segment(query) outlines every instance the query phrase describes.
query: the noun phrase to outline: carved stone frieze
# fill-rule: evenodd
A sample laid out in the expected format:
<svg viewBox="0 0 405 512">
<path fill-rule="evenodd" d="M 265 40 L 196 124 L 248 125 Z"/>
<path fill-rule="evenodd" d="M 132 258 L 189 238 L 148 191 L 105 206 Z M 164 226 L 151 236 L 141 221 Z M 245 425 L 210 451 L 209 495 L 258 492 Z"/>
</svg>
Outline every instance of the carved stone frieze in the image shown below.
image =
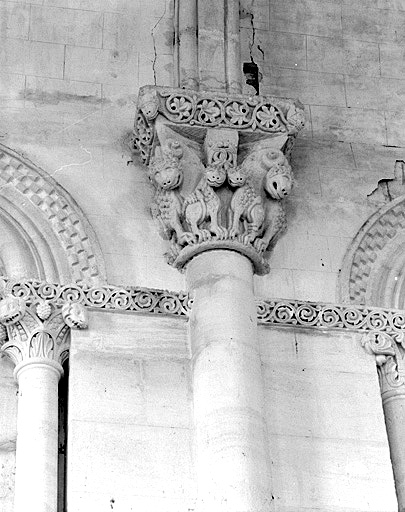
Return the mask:
<svg viewBox="0 0 405 512">
<path fill-rule="evenodd" d="M 69 334 L 70 328 L 77 328 L 82 329 L 87 327 L 87 315 L 83 306 L 79 303 L 65 302 L 62 307 L 40 298 L 26 302 L 23 298 L 9 294 L 0 301 L 0 351 L 9 356 L 16 365 L 37 357 L 43 360 L 50 360 L 62 364 L 68 355 L 69 347 Z"/>
<path fill-rule="evenodd" d="M 66 323 L 80 322 L 80 315 L 70 318 L 71 308 L 75 308 L 75 304 L 80 304 L 87 308 L 92 308 L 123 311 L 131 311 L 142 313 L 186 316 L 191 308 L 192 300 L 186 292 L 170 292 L 166 290 L 160 290 L 130 286 L 126 287 L 107 286 L 93 287 L 92 288 L 76 284 L 64 285 L 31 280 L 10 280 L 4 277 L 0 281 L 0 295 L 7 296 L 11 295 L 21 299 L 28 306 L 43 302 L 61 308 L 66 308 L 65 317 Z"/>
<path fill-rule="evenodd" d="M 146 86 L 140 92 L 135 128 L 135 144 L 149 170 L 149 177 L 156 189 L 151 210 L 161 236 L 171 242 L 166 255 L 169 263 L 180 270 L 195 254 L 214 249 L 226 249 L 239 252 L 251 259 L 256 273 L 265 274 L 270 269 L 262 254 L 272 246 L 287 224 L 282 201 L 289 193 L 293 184 L 292 171 L 288 159 L 294 139 L 304 123 L 304 114 L 300 105 L 290 101 L 258 96 L 230 95 Z"/>
<path fill-rule="evenodd" d="M 258 323 L 286 327 L 291 326 L 325 330 L 365 331 L 395 333 L 401 334 L 405 328 L 405 311 L 351 305 L 325 304 L 315 302 L 297 301 L 275 300 L 257 300 Z"/>
<path fill-rule="evenodd" d="M 150 86 L 145 86 L 140 89 L 138 100 L 138 109 L 135 124 L 135 143 L 145 163 L 148 163 L 156 140 L 154 123 L 157 117 L 162 116 L 171 124 L 177 127 L 179 133 L 194 133 L 198 137 L 196 128 L 229 128 L 244 133 L 246 138 L 256 139 L 261 135 L 285 135 L 289 138 L 293 138 L 303 128 L 305 121 L 303 109 L 301 104 L 288 100 L 264 96 L 229 95 L 218 92 L 212 93 L 199 91 Z"/>
<path fill-rule="evenodd" d="M 405 346 L 404 333 L 400 332 L 387 334 L 383 332 L 371 331 L 364 335 L 362 341 L 362 345 L 369 354 L 375 355 L 380 384 L 380 388 L 383 402 L 388 399 L 400 395 L 405 395 Z"/>
<path fill-rule="evenodd" d="M 0 324 L 0 339 L 3 326 L 19 317 L 24 307 L 38 306 L 37 315 L 41 318 L 45 316 L 50 307 L 65 308 L 65 322 L 73 327 L 73 322 L 82 323 L 80 313 L 70 320 L 69 313 L 76 308 L 77 303 L 85 307 L 105 310 L 130 311 L 136 313 L 172 315 L 186 317 L 191 311 L 193 300 L 191 296 L 184 292 L 174 292 L 147 288 L 106 286 L 90 288 L 76 284 L 65 285 L 29 280 L 16 281 L 2 278 L 0 282 L 0 295 L 15 297 L 18 301 L 7 307 L 7 314 L 2 309 L 0 300 L 0 313 L 2 317 Z M 327 304 L 315 302 L 277 299 L 256 299 L 258 324 L 277 327 L 294 327 L 314 329 L 365 332 L 402 333 L 405 328 L 405 311 L 352 305 Z"/>
</svg>

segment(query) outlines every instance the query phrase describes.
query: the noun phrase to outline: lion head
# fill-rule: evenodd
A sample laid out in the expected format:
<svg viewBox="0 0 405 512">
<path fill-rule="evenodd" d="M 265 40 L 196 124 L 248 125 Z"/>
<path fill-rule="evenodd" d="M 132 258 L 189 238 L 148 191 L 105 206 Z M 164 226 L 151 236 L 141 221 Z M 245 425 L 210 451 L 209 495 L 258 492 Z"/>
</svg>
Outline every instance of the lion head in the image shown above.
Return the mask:
<svg viewBox="0 0 405 512">
<path fill-rule="evenodd" d="M 248 177 L 248 173 L 247 170 L 242 167 L 238 166 L 236 167 L 230 167 L 227 174 L 228 176 L 228 182 L 231 187 L 242 187 L 246 182 Z"/>
<path fill-rule="evenodd" d="M 183 172 L 181 163 L 181 159 L 183 155 L 183 151 L 180 143 L 174 140 L 169 140 L 167 143 L 165 148 L 156 148 L 155 156 L 151 161 L 149 168 L 149 176 L 151 180 L 156 186 L 165 190 L 172 190 L 179 187 L 181 185 L 183 178 Z"/>
<path fill-rule="evenodd" d="M 279 150 L 275 149 L 271 149 L 264 154 L 261 161 L 264 168 L 267 171 L 264 180 L 264 187 L 265 189 L 273 199 L 280 200 L 287 196 L 291 192 L 293 181 L 291 167 L 285 155 Z"/>
<path fill-rule="evenodd" d="M 225 168 L 221 165 L 208 165 L 205 170 L 205 174 L 208 185 L 215 188 L 219 187 L 225 182 L 227 174 Z"/>
<path fill-rule="evenodd" d="M 66 324 L 70 327 L 76 329 L 83 329 L 87 328 L 88 324 L 88 315 L 86 310 L 84 306 L 77 302 L 66 302 L 62 308 L 62 316 Z"/>
<path fill-rule="evenodd" d="M 10 295 L 0 301 L 0 323 L 4 325 L 9 325 L 14 324 L 21 320 L 24 315 L 26 307 L 25 302 L 21 298 Z"/>
</svg>

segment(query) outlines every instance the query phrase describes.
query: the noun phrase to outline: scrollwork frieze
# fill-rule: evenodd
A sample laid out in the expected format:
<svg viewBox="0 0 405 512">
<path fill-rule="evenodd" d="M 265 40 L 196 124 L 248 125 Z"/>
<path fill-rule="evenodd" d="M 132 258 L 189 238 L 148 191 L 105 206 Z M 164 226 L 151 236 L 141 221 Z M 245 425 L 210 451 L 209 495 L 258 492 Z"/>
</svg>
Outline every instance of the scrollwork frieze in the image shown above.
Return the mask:
<svg viewBox="0 0 405 512">
<path fill-rule="evenodd" d="M 170 315 L 187 317 L 192 309 L 193 297 L 185 291 L 178 292 L 130 286 L 123 287 L 113 286 L 88 287 L 76 284 L 56 284 L 33 280 L 14 280 L 1 277 L 0 286 L 0 295 L 22 299 L 26 307 L 36 306 L 36 315 L 40 318 L 47 314 L 52 306 L 65 307 L 65 322 L 69 323 L 67 316 L 74 304 L 78 303 L 87 308 L 123 311 L 145 314 Z M 279 299 L 256 299 L 258 324 L 271 327 L 296 327 L 312 329 L 363 332 L 384 332 L 389 334 L 402 335 L 405 329 L 405 311 L 393 309 L 350 305 Z M 0 338 L 4 329 L 0 322 Z M 16 315 L 12 309 L 11 316 Z"/>
<path fill-rule="evenodd" d="M 186 292 L 173 292 L 162 290 L 128 286 L 129 287 L 103 286 L 90 288 L 76 284 L 55 284 L 33 280 L 10 280 L 3 277 L 0 284 L 0 293 L 17 297 L 24 300 L 27 305 L 35 304 L 42 301 L 48 304 L 67 308 L 66 304 L 80 303 L 84 307 L 109 310 L 131 311 L 141 313 L 186 316 L 191 308 L 192 300 Z M 66 317 L 66 321 L 68 324 L 70 318 Z"/>
<path fill-rule="evenodd" d="M 288 327 L 299 327 L 326 330 L 337 330 L 361 332 L 366 331 L 396 333 L 401 334 L 405 328 L 405 311 L 349 305 L 324 304 L 313 302 L 274 300 L 257 300 L 258 323 L 261 324 Z"/>
</svg>

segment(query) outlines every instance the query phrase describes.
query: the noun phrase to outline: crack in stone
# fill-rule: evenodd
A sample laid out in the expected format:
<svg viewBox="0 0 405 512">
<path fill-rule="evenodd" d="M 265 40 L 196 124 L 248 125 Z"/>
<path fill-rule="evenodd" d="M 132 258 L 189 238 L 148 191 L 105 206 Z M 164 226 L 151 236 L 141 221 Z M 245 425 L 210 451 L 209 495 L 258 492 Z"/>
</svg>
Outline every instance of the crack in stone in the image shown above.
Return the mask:
<svg viewBox="0 0 405 512">
<path fill-rule="evenodd" d="M 152 60 L 152 65 L 154 80 L 154 85 L 157 85 L 156 70 L 157 52 L 156 45 L 156 41 L 154 32 L 166 14 L 167 6 L 165 2 L 165 7 L 162 16 L 161 16 L 153 27 L 151 31 L 151 35 L 153 43 L 154 57 L 153 62 Z"/>
<path fill-rule="evenodd" d="M 81 166 L 89 164 L 93 160 L 92 153 L 87 149 L 82 146 L 79 147 L 84 151 L 84 152 L 88 154 L 90 158 L 84 162 L 82 162 L 67 164 L 63 165 L 51 173 L 50 176 L 54 176 L 59 172 L 64 169 L 75 166 Z"/>
</svg>

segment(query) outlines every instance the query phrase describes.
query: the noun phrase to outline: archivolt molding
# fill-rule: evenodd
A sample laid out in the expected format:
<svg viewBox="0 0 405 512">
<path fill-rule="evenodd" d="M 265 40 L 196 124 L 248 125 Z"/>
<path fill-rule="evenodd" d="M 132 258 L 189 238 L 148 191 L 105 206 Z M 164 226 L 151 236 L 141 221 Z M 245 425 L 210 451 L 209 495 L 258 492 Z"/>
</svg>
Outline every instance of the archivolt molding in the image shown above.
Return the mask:
<svg viewBox="0 0 405 512">
<path fill-rule="evenodd" d="M 14 296 L 23 300 L 29 306 L 43 302 L 58 306 L 68 303 L 78 303 L 84 306 L 97 309 L 187 317 L 192 309 L 193 297 L 185 292 L 172 292 L 163 290 L 135 287 L 120 287 L 110 286 L 88 287 L 77 284 L 64 285 L 30 280 L 22 280 L 18 281 L 2 278 L 0 282 L 0 294 L 4 296 Z M 342 305 L 290 300 L 276 299 L 269 300 L 257 299 L 257 313 L 258 323 L 266 326 L 283 327 L 295 327 L 322 330 L 335 330 L 340 331 L 402 333 L 405 326 L 405 311 L 352 305 Z"/>
<path fill-rule="evenodd" d="M 342 301 L 358 304 L 372 304 L 390 307 L 403 308 L 405 299 L 402 293 L 404 289 L 405 279 L 404 269 L 405 261 L 405 196 L 401 196 L 380 208 L 369 218 L 356 235 L 344 258 L 340 280 L 340 297 Z"/>
<path fill-rule="evenodd" d="M 101 251 L 95 234 L 84 214 L 69 194 L 50 176 L 14 151 L 0 144 L 0 195 L 8 206 L 12 205 L 13 210 L 17 209 L 20 216 L 20 225 L 33 224 L 39 234 L 44 236 L 48 233 L 55 246 L 51 249 L 58 268 L 58 276 L 61 280 L 77 282 L 81 284 L 94 285 L 105 282 L 105 270 Z M 41 244 L 40 236 L 35 237 Z"/>
</svg>

